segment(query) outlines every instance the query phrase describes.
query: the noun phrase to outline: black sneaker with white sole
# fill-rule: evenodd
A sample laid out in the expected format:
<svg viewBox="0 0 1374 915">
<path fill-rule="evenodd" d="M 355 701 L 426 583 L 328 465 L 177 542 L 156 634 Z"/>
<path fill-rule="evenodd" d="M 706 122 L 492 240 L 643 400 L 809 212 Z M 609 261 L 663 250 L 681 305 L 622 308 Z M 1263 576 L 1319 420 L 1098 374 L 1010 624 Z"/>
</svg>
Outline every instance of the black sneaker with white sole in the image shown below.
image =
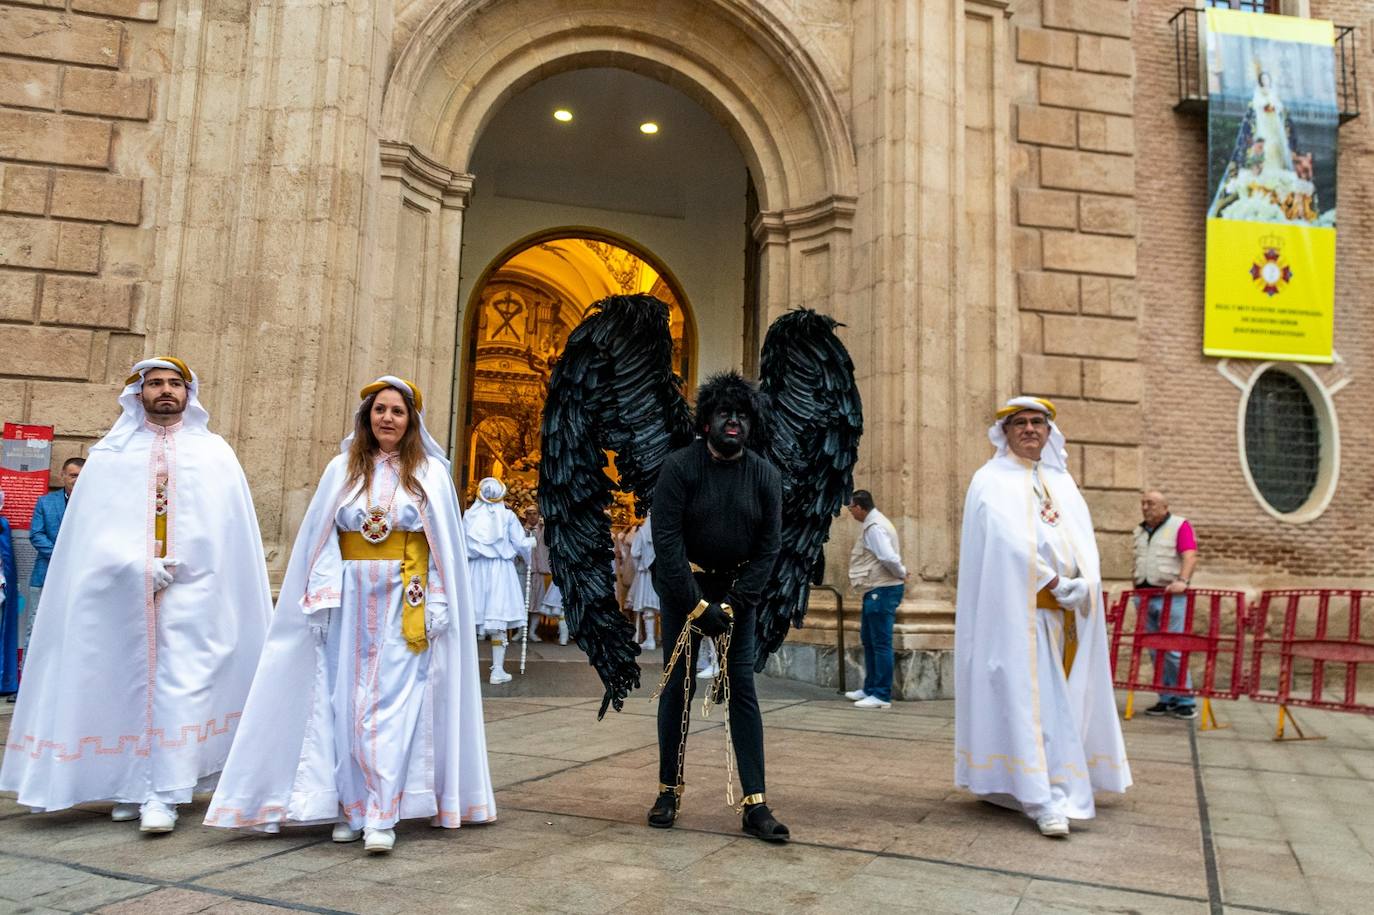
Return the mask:
<svg viewBox="0 0 1374 915">
<path fill-rule="evenodd" d="M 1144 710 L 1144 714 L 1152 716 L 1164 716 L 1172 713 L 1174 706 L 1167 702 L 1161 701 Z"/>
<path fill-rule="evenodd" d="M 1185 705 L 1179 704 L 1171 707 L 1167 713 L 1174 718 L 1189 720 L 1197 718 L 1199 713 L 1194 705 Z"/>
</svg>

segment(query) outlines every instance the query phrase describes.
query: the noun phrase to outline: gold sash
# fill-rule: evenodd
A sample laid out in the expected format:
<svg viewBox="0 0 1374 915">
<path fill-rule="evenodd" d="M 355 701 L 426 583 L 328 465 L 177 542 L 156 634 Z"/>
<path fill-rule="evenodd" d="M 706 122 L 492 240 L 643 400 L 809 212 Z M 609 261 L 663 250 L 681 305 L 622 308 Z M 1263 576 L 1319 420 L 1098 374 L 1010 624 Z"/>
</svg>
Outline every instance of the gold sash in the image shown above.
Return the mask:
<svg viewBox="0 0 1374 915">
<path fill-rule="evenodd" d="M 1064 644 L 1063 649 L 1063 663 L 1064 673 L 1067 678 L 1071 670 L 1077 648 L 1076 618 L 1073 612 L 1060 606 L 1051 593 L 1047 586 L 1038 591 L 1036 597 L 1036 604 L 1037 608 L 1060 611 L 1063 615 Z"/>
<path fill-rule="evenodd" d="M 358 532 L 339 532 L 339 543 L 342 559 L 353 561 L 368 561 L 389 560 L 402 562 L 403 597 L 402 632 L 411 650 L 418 653 L 427 649 L 428 645 L 425 630 L 425 599 L 430 548 L 423 531 L 394 531 L 385 540 L 376 544 L 370 543 Z M 418 594 L 418 602 L 413 602 L 414 594 Z"/>
</svg>

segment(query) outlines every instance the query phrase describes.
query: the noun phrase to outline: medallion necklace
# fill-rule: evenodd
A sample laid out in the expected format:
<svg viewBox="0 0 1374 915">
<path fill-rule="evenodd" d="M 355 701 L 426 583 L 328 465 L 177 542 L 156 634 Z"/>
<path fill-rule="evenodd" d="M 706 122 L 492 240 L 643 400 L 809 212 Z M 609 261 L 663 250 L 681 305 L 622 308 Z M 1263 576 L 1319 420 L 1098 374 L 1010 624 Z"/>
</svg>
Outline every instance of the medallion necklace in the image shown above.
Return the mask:
<svg viewBox="0 0 1374 915">
<path fill-rule="evenodd" d="M 366 513 L 360 531 L 362 538 L 372 544 L 379 544 L 387 539 L 392 531 L 391 512 L 401 482 L 399 472 L 395 472 L 395 482 L 385 507 L 372 502 L 372 489 L 369 485 Z M 381 463 L 389 468 L 393 459 L 389 458 Z"/>
</svg>

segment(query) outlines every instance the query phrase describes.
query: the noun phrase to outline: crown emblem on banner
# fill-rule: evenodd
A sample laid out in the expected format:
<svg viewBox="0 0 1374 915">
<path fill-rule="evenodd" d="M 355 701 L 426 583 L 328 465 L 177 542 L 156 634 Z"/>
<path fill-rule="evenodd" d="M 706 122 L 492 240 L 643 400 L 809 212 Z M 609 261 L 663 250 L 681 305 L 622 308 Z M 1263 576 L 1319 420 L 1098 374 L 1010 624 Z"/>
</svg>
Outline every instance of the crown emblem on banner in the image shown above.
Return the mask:
<svg viewBox="0 0 1374 915">
<path fill-rule="evenodd" d="M 1291 282 L 1293 274 L 1290 266 L 1281 253 L 1282 239 L 1271 233 L 1260 238 L 1261 256 L 1252 263 L 1249 270 L 1250 276 L 1260 290 L 1266 295 L 1271 297 L 1277 294 Z"/>
</svg>

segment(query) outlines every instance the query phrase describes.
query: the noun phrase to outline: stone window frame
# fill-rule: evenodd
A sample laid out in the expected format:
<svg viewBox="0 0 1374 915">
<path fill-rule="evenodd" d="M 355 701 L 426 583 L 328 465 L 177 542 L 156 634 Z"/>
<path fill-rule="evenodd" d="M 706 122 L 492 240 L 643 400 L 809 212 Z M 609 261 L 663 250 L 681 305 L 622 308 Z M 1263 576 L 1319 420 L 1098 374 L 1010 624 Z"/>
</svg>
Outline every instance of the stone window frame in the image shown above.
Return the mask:
<svg viewBox="0 0 1374 915">
<path fill-rule="evenodd" d="M 1322 516 L 1332 501 L 1338 487 L 1340 471 L 1340 428 L 1333 396 L 1349 379 L 1343 379 L 1334 385 L 1328 385 L 1308 364 L 1272 361 L 1258 363 L 1244 380 L 1238 378 L 1228 370 L 1229 360 L 1222 360 L 1216 368 L 1242 392 L 1238 400 L 1236 433 L 1239 463 L 1247 486 L 1259 506 L 1272 517 L 1289 524 L 1305 524 L 1316 520 Z M 1298 382 L 1308 396 L 1316 412 L 1320 439 L 1320 453 L 1318 475 L 1311 494 L 1301 508 L 1291 512 L 1282 512 L 1272 506 L 1260 491 L 1251 473 L 1247 454 L 1245 425 L 1247 408 L 1254 386 L 1265 373 L 1272 370 L 1283 372 Z"/>
</svg>

